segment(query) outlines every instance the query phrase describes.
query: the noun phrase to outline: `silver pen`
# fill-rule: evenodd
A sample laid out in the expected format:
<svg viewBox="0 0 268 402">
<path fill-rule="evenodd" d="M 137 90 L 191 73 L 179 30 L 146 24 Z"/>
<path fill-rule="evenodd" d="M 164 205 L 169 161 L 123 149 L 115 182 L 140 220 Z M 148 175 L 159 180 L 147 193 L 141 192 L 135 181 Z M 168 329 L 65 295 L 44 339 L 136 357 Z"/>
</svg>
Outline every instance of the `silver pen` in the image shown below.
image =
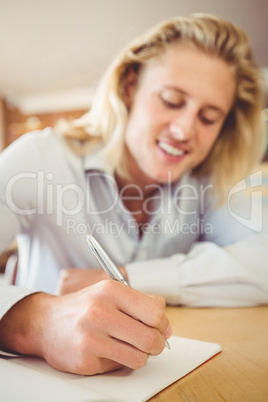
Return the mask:
<svg viewBox="0 0 268 402">
<path fill-rule="evenodd" d="M 120 282 L 128 286 L 130 286 L 128 282 L 122 273 L 116 266 L 112 261 L 110 258 L 96 239 L 91 235 L 87 235 L 87 240 L 89 247 L 102 267 L 106 272 L 112 279 Z M 168 349 L 170 349 L 170 346 L 167 340 L 165 340 L 165 344 Z"/>
</svg>

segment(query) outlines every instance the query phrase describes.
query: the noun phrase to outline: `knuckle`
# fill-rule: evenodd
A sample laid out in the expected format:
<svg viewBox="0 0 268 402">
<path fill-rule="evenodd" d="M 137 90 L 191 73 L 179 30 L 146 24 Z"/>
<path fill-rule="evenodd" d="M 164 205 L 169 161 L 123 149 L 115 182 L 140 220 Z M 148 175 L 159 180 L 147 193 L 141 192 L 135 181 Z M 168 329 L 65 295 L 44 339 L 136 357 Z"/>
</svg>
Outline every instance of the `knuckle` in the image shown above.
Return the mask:
<svg viewBox="0 0 268 402">
<path fill-rule="evenodd" d="M 91 323 L 98 324 L 98 323 L 103 321 L 105 317 L 103 317 L 103 309 L 102 304 L 101 302 L 97 300 L 94 300 L 88 304 L 88 308 L 87 315 Z"/>
<path fill-rule="evenodd" d="M 144 338 L 144 349 L 146 352 L 150 352 L 156 348 L 159 342 L 159 335 L 160 335 L 158 331 L 153 329 L 149 328 L 145 337 Z"/>
<path fill-rule="evenodd" d="M 161 324 L 164 319 L 165 315 L 165 312 L 163 304 L 162 306 L 156 303 L 152 316 L 152 324 L 153 326 L 159 328 Z"/>
<path fill-rule="evenodd" d="M 157 344 L 156 344 L 154 349 L 152 350 L 150 354 L 155 356 L 161 354 L 164 349 L 165 345 L 164 338 L 161 337 L 161 340 L 160 338 Z"/>
<path fill-rule="evenodd" d="M 132 370 L 133 369 L 138 369 L 143 367 L 146 363 L 148 359 L 149 355 L 139 350 L 136 351 L 132 364 L 131 365 Z"/>
<path fill-rule="evenodd" d="M 116 283 L 116 282 L 109 279 L 108 279 L 106 280 L 105 280 L 101 282 L 102 286 L 105 291 L 112 291 L 114 290 L 114 286 Z"/>
<path fill-rule="evenodd" d="M 116 282 L 108 279 L 109 280 L 104 280 L 97 283 L 99 294 L 100 292 L 100 297 L 106 296 L 105 297 L 112 295 L 115 291 L 115 288 Z"/>
<path fill-rule="evenodd" d="M 159 297 L 159 302 L 163 309 L 164 308 L 166 307 L 166 301 L 164 297 L 160 296 Z"/>
</svg>

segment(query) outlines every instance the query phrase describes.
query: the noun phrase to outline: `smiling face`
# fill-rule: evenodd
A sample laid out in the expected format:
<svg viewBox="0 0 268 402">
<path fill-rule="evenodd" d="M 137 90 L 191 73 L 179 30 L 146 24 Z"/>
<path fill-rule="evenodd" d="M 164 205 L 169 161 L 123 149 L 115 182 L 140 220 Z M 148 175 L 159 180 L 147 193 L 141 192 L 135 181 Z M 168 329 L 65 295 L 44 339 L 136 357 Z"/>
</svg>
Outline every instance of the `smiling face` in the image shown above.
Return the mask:
<svg viewBox="0 0 268 402">
<path fill-rule="evenodd" d="M 133 182 L 139 185 L 145 185 L 153 183 L 164 183 L 169 180 L 176 181 L 186 172 L 196 167 L 205 159 L 216 140 L 223 124 L 232 106 L 235 90 L 235 80 L 233 70 L 220 58 L 211 56 L 195 48 L 188 46 L 176 45 L 167 49 L 165 53 L 149 62 L 143 70 L 133 97 L 126 102 L 130 104 L 130 112 L 125 137 L 126 150 L 125 157 L 125 162 Z"/>
</svg>

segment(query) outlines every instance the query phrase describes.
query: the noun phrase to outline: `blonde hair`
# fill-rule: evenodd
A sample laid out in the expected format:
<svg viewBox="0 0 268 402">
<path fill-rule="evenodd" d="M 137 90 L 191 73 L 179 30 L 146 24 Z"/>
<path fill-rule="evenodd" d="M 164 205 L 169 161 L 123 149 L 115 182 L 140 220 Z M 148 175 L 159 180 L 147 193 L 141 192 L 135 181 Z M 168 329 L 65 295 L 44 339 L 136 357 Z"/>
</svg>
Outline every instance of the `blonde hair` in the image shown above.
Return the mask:
<svg viewBox="0 0 268 402">
<path fill-rule="evenodd" d="M 236 75 L 236 92 L 233 106 L 223 126 L 219 136 L 208 156 L 193 172 L 193 174 L 211 174 L 214 179 L 214 188 L 222 201 L 228 187 L 249 173 L 257 162 L 259 162 L 264 151 L 264 132 L 261 126 L 261 113 L 263 102 L 261 79 L 259 70 L 254 60 L 247 35 L 243 30 L 230 22 L 212 15 L 196 14 L 186 17 L 178 17 L 165 21 L 139 37 L 120 53 L 105 74 L 97 90 L 90 112 L 74 122 L 65 130 L 65 134 L 85 140 L 84 152 L 89 150 L 88 146 L 96 142 L 91 139 L 101 141 L 104 145 L 103 151 L 112 169 L 119 169 L 124 149 L 124 135 L 128 118 L 128 110 L 123 100 L 126 78 L 132 70 L 138 75 L 147 61 L 163 53 L 168 46 L 178 43 L 188 43 L 209 54 L 216 55 L 233 67 Z"/>
</svg>

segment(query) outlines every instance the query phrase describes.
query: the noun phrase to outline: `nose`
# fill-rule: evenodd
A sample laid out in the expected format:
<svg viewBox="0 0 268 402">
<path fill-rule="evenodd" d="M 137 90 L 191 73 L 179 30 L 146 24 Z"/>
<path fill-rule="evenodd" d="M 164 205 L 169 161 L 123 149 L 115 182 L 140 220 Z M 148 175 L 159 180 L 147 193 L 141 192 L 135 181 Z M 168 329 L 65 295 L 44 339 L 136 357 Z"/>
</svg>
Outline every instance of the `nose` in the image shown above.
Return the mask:
<svg viewBox="0 0 268 402">
<path fill-rule="evenodd" d="M 171 122 L 170 127 L 170 131 L 174 138 L 181 141 L 190 139 L 195 133 L 196 117 L 193 111 L 184 111 L 175 119 Z"/>
</svg>

